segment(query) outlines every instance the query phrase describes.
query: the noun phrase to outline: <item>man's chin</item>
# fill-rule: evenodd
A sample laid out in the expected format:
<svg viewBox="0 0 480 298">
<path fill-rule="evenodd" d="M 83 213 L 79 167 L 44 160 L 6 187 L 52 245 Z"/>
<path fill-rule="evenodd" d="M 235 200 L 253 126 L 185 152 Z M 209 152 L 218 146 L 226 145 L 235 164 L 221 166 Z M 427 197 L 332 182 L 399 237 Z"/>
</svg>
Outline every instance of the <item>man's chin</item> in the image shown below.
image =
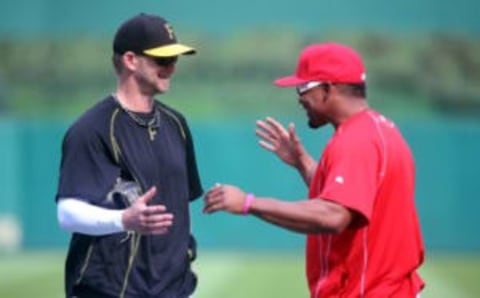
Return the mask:
<svg viewBox="0 0 480 298">
<path fill-rule="evenodd" d="M 156 93 L 159 94 L 163 94 L 168 92 L 169 91 L 169 87 L 161 86 L 163 87 L 157 87 L 156 89 Z"/>
<path fill-rule="evenodd" d="M 324 126 L 328 124 L 328 122 L 326 121 L 322 121 L 322 122 L 310 120 L 308 122 L 309 127 L 313 129 L 316 129 Z"/>
<path fill-rule="evenodd" d="M 169 91 L 170 87 L 170 82 L 167 80 L 166 80 L 159 82 L 156 86 L 157 92 L 160 94 L 167 93 Z"/>
<path fill-rule="evenodd" d="M 319 125 L 311 121 L 309 121 L 308 124 L 309 127 L 313 129 L 315 129 L 319 128 Z"/>
</svg>

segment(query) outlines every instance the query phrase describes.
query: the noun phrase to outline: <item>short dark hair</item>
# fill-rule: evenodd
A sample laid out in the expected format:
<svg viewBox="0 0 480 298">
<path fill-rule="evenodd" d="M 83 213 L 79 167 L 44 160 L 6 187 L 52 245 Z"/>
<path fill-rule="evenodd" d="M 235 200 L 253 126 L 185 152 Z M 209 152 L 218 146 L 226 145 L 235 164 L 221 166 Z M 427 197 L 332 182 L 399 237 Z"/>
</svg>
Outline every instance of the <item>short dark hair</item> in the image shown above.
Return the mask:
<svg viewBox="0 0 480 298">
<path fill-rule="evenodd" d="M 112 58 L 112 62 L 116 73 L 119 74 L 123 71 L 124 67 L 123 63 L 122 58 L 123 55 L 115 53 L 113 53 Z"/>
<path fill-rule="evenodd" d="M 366 98 L 367 93 L 366 90 L 366 84 L 364 83 L 336 83 L 335 86 L 339 89 L 341 93 L 350 96 L 360 98 Z"/>
</svg>

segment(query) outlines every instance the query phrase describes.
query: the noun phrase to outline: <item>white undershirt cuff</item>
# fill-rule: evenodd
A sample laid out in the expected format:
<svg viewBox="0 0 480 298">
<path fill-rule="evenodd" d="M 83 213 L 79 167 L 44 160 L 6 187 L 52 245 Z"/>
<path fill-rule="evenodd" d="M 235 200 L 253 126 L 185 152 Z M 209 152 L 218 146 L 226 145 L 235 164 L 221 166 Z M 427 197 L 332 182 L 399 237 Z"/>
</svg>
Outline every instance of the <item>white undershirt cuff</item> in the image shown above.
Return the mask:
<svg viewBox="0 0 480 298">
<path fill-rule="evenodd" d="M 122 215 L 125 210 L 115 210 L 99 207 L 74 198 L 60 198 L 57 204 L 57 216 L 59 224 L 61 228 L 71 232 L 75 232 L 90 235 L 105 235 L 117 233 L 125 231 L 122 221 Z"/>
</svg>

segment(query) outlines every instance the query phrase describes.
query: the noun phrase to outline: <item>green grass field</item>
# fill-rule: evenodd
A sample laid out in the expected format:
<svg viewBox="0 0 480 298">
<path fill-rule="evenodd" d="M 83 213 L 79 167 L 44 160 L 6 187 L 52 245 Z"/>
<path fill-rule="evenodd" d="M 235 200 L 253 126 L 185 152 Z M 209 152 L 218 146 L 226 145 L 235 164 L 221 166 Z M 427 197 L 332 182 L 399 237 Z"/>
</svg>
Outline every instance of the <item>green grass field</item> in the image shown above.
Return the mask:
<svg viewBox="0 0 480 298">
<path fill-rule="evenodd" d="M 245 254 L 225 252 L 213 252 L 209 251 L 200 255 L 194 266 L 201 280 L 194 298 L 214 298 L 218 297 L 239 298 L 243 297 L 256 298 L 283 297 L 287 298 L 308 297 L 303 272 L 303 256 L 292 254 Z M 0 256 L 0 298 L 29 298 L 33 297 L 48 298 L 62 298 L 63 264 L 64 253 L 54 252 L 34 252 Z M 480 297 L 480 283 L 476 279 L 480 274 L 480 255 L 472 256 L 461 255 L 457 256 L 431 255 L 420 271 L 428 286 L 423 293 L 421 298 L 467 298 Z"/>
</svg>

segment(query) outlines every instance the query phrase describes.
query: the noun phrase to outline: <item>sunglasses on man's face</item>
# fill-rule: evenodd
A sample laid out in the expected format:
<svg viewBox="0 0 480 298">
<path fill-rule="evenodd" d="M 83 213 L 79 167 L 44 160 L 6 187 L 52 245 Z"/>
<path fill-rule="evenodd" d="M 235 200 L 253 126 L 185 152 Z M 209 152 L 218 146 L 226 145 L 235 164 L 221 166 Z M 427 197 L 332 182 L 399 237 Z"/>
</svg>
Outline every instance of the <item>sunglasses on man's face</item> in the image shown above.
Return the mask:
<svg viewBox="0 0 480 298">
<path fill-rule="evenodd" d="M 296 91 L 299 96 L 301 96 L 307 92 L 308 91 L 316 87 L 320 86 L 324 84 L 323 82 L 314 81 L 310 81 L 310 82 L 305 83 L 296 87 Z"/>
<path fill-rule="evenodd" d="M 159 66 L 164 67 L 168 67 L 173 65 L 177 62 L 178 58 L 178 56 L 164 57 L 155 57 L 147 55 L 141 55 L 148 58 L 152 60 L 153 62 Z"/>
<path fill-rule="evenodd" d="M 178 58 L 177 56 L 174 56 L 170 57 L 151 57 L 155 63 L 159 66 L 166 67 L 168 67 L 175 64 L 177 62 Z"/>
</svg>

